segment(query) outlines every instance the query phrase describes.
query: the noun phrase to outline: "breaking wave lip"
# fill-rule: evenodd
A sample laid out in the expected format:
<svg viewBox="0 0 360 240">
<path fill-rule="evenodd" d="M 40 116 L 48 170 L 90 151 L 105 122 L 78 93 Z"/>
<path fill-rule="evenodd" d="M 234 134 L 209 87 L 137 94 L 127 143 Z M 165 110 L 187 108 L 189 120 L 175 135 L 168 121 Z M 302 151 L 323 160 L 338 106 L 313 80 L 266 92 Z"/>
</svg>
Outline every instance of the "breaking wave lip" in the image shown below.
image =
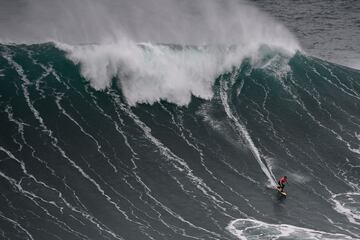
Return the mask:
<svg viewBox="0 0 360 240">
<path fill-rule="evenodd" d="M 91 86 L 97 90 L 104 90 L 110 87 L 114 81 L 119 85 L 128 104 L 133 106 L 139 103 L 153 103 L 163 100 L 182 106 L 189 104 L 193 96 L 205 99 L 211 99 L 213 95 L 212 87 L 217 77 L 242 63 L 245 58 L 259 59 L 258 50 L 264 46 L 284 52 L 290 56 L 301 49 L 299 42 L 286 27 L 247 2 L 234 0 L 224 1 L 201 0 L 193 1 L 151 0 L 146 2 L 132 0 L 130 4 L 124 1 L 117 5 L 119 12 L 109 17 L 106 13 L 114 12 L 106 6 L 99 6 L 93 1 L 93 5 L 99 7 L 99 16 L 105 16 L 106 21 L 94 22 L 94 17 L 91 11 L 90 19 L 85 18 L 87 9 L 83 9 L 79 17 L 84 17 L 85 26 L 78 26 L 72 22 L 59 29 L 54 29 L 65 33 L 65 39 L 43 30 L 50 24 L 42 21 L 44 28 L 35 27 L 34 34 L 39 42 L 54 41 L 56 46 L 65 51 L 69 59 L 80 66 L 82 76 L 90 82 Z M 77 41 L 71 41 L 72 36 L 86 29 L 86 35 L 96 34 L 92 37 L 85 37 Z M 141 15 L 132 6 L 144 10 Z M 69 11 L 76 13 L 76 8 L 69 7 Z M 107 26 L 99 29 L 93 29 L 98 25 Z M 79 44 L 84 42 L 97 44 Z M 28 40 L 33 42 L 37 40 Z"/>
<path fill-rule="evenodd" d="M 325 240 L 342 239 L 354 239 L 347 235 L 342 234 L 330 233 L 307 228 L 304 228 L 286 224 L 272 224 L 253 219 L 241 218 L 231 221 L 227 227 L 227 230 L 232 234 L 238 238 L 242 240 L 261 239 L 281 239 L 284 237 L 291 239 L 297 239 L 301 240 L 312 239 L 321 239 Z"/>
<path fill-rule="evenodd" d="M 80 66 L 82 76 L 90 82 L 91 86 L 97 90 L 104 90 L 110 87 L 115 79 L 122 91 L 128 104 L 133 106 L 139 103 L 152 103 L 164 100 L 182 106 L 190 104 L 192 95 L 204 99 L 211 99 L 213 95 L 213 85 L 218 76 L 240 66 L 243 60 L 248 58 L 254 61 L 260 61 L 262 57 L 262 52 L 276 51 L 285 56 L 292 56 L 301 48 L 289 49 L 264 45 L 246 47 L 233 45 L 229 46 L 217 45 L 191 46 L 172 45 L 168 44 L 136 43 L 130 40 L 124 40 L 119 42 L 102 44 L 73 46 L 61 43 L 55 43 L 56 47 L 66 52 L 69 59 Z"/>
</svg>

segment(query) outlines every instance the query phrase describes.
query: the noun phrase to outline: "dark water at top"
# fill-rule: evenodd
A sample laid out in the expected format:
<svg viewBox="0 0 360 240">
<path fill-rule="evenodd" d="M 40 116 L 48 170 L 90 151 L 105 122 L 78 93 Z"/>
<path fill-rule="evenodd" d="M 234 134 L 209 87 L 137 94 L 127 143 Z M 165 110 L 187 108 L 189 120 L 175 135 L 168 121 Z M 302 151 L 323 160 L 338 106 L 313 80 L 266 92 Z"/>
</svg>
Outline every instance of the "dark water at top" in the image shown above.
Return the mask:
<svg viewBox="0 0 360 240">
<path fill-rule="evenodd" d="M 327 60 L 359 69 L 360 65 L 360 1 L 352 0 L 333 1 L 329 0 L 315 1 L 294 1 L 290 0 L 280 1 L 253 0 L 252 2 L 285 25 L 297 36 L 305 50 L 309 53 Z"/>
</svg>

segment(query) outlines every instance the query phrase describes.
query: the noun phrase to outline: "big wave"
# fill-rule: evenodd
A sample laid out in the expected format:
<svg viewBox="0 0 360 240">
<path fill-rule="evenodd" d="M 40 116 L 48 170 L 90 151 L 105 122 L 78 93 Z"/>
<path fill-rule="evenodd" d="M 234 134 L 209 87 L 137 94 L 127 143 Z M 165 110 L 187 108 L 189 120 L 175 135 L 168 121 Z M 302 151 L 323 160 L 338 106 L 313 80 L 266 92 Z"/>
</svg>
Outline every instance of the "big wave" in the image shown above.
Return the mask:
<svg viewBox="0 0 360 240">
<path fill-rule="evenodd" d="M 104 46 L 87 46 L 71 47 L 57 44 L 1 45 L 1 123 L 1 207 L 2 231 L 6 237 L 25 239 L 93 239 L 227 239 L 231 238 L 252 239 L 262 236 L 319 239 L 359 239 L 359 208 L 356 199 L 359 194 L 359 88 L 359 71 L 333 64 L 298 52 L 293 56 L 279 49 L 262 46 L 254 53 L 241 56 L 241 62 L 231 61 L 226 65 L 226 53 L 232 58 L 231 48 L 221 48 L 214 54 L 213 49 L 185 46 L 150 45 L 140 44 L 134 47 L 141 53 L 135 63 L 121 51 L 103 51 Z M 288 199 L 279 199 L 273 187 L 278 176 L 289 175 Z M 215 57 L 205 64 L 193 64 L 192 56 L 199 61 L 211 55 Z M 183 80 L 184 76 L 194 79 L 195 83 Z M 97 56 L 108 64 L 95 62 Z M 179 70 L 174 75 L 170 70 L 177 66 Z M 160 79 L 166 79 L 162 88 Z M 155 91 L 146 92 L 149 87 Z"/>
<path fill-rule="evenodd" d="M 34 31 L 34 39 L 25 39 L 24 44 L 10 38 L 0 45 L 0 203 L 1 236 L 10 239 L 280 239 L 360 239 L 359 183 L 360 136 L 360 72 L 307 55 L 289 31 L 254 8 L 241 6 L 231 1 L 204 3 L 161 1 L 167 22 L 157 15 L 119 27 L 109 24 L 112 33 L 86 31 L 75 25 L 71 32 L 87 32 L 89 37 L 85 43 L 65 38 L 72 35 L 67 31 L 51 36 Z M 287 199 L 280 198 L 274 189 L 277 178 L 286 174 L 290 180 Z M 150 1 L 141 11 L 153 12 L 159 6 Z M 124 16 L 131 5 L 125 5 Z M 188 16 L 181 20 L 179 12 Z M 52 38 L 52 43 L 43 43 Z"/>
</svg>

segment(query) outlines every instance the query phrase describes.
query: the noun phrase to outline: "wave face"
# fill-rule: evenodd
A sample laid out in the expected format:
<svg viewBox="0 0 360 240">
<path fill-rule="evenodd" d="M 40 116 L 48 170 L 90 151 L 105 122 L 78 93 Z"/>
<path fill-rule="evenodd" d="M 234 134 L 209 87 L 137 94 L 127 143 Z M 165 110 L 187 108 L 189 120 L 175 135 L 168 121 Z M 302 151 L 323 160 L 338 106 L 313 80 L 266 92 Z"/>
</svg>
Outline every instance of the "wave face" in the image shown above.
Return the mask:
<svg viewBox="0 0 360 240">
<path fill-rule="evenodd" d="M 277 50 L 262 48 L 254 55 L 245 54 L 240 58 L 227 62 L 230 51 L 224 51 L 204 67 L 202 59 L 213 56 L 211 51 L 171 46 L 142 46 L 139 54 L 152 53 L 142 58 L 151 62 L 147 70 L 126 52 L 108 50 L 104 59 L 97 51 L 97 45 L 78 50 L 68 47 L 56 47 L 52 44 L 32 45 L 0 45 L 0 122 L 0 230 L 4 239 L 287 239 L 360 239 L 360 72 L 298 53 L 290 57 Z M 291 183 L 284 189 L 289 192 L 287 199 L 280 199 L 273 187 L 280 175 L 287 175 Z M 172 68 L 160 74 L 155 68 L 167 61 L 179 61 L 180 69 Z M 179 83 L 183 77 L 193 80 Z M 103 68 L 94 68 L 103 63 Z"/>
</svg>

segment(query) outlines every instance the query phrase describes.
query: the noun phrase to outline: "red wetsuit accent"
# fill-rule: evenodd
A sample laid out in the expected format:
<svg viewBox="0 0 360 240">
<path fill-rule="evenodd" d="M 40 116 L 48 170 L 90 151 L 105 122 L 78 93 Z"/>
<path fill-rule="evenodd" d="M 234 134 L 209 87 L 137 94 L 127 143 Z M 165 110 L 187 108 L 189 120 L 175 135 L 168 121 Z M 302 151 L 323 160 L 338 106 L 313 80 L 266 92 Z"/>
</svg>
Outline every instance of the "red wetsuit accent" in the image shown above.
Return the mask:
<svg viewBox="0 0 360 240">
<path fill-rule="evenodd" d="M 287 178 L 282 177 L 279 181 L 281 184 L 287 183 Z"/>
</svg>

